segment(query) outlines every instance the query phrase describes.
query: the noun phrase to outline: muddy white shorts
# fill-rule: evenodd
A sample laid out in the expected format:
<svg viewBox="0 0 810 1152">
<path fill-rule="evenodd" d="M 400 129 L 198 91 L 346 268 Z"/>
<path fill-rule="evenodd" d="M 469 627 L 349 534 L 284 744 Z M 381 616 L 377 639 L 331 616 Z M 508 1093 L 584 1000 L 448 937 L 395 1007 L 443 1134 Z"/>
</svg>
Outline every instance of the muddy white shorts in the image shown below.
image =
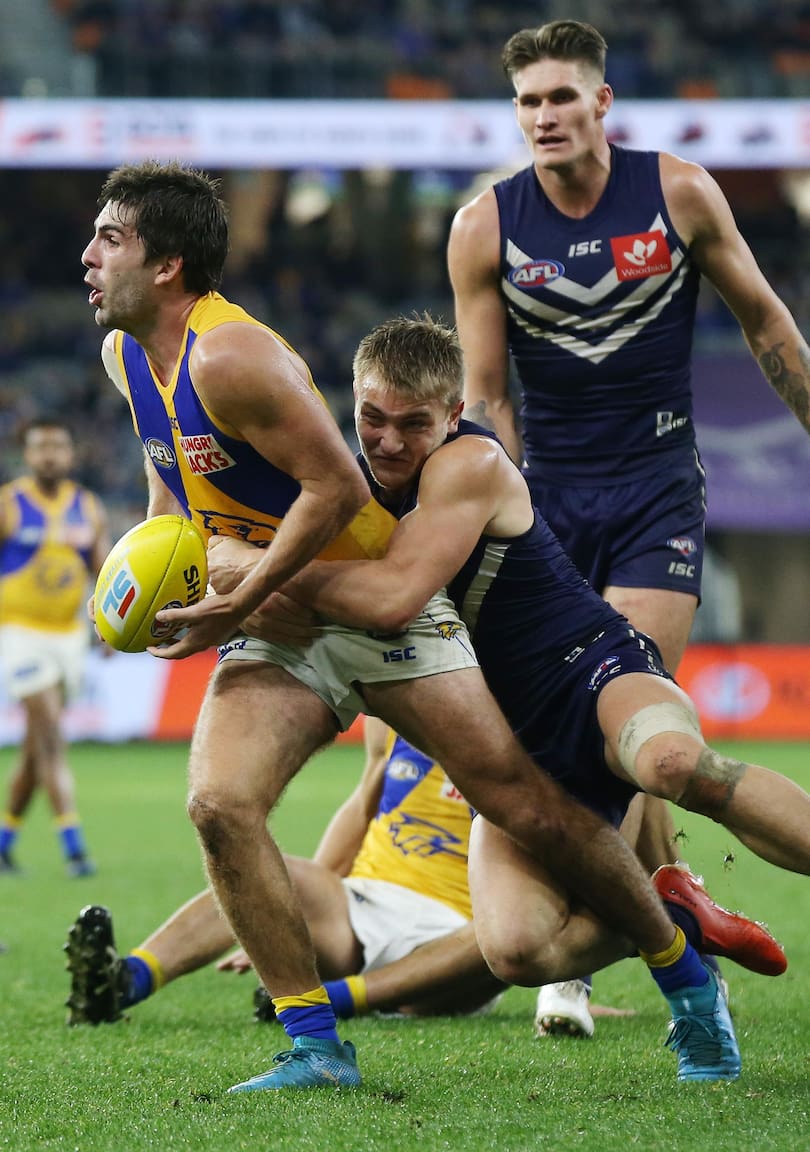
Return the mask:
<svg viewBox="0 0 810 1152">
<path fill-rule="evenodd" d="M 318 695 L 335 714 L 342 730 L 347 729 L 358 715 L 366 710 L 366 705 L 355 684 L 419 678 L 478 665 L 466 627 L 459 618 L 451 601 L 443 594 L 436 594 L 422 613 L 404 632 L 386 635 L 331 624 L 325 625 L 322 634 L 305 647 L 272 643 L 241 636 L 218 649 L 221 661 L 243 660 L 267 662 L 280 666 Z"/>
</svg>

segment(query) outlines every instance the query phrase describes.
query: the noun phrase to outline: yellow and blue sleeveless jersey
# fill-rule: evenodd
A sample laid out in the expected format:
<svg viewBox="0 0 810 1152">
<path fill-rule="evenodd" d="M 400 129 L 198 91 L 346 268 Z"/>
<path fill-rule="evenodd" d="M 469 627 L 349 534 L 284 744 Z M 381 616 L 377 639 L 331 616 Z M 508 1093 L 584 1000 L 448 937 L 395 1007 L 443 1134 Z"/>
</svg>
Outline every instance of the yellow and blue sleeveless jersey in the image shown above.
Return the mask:
<svg viewBox="0 0 810 1152">
<path fill-rule="evenodd" d="M 382 793 L 377 812 L 370 824 L 350 873 L 352 877 L 375 879 L 399 885 L 446 904 L 468 919 L 472 918 L 467 869 L 472 809 L 438 764 L 392 732 L 389 736 L 389 752 Z"/>
<path fill-rule="evenodd" d="M 165 387 L 154 376 L 143 348 L 130 336 L 118 331 L 114 337 L 114 353 L 127 391 L 135 429 L 159 475 L 206 538 L 216 534 L 234 536 L 262 546 L 271 542 L 281 521 L 300 491 L 300 484 L 257 452 L 236 430 L 217 421 L 196 394 L 188 364 L 195 342 L 203 334 L 224 323 L 240 322 L 268 329 L 288 349 L 294 351 L 282 337 L 215 292 L 199 298 L 191 312 L 173 377 Z M 382 556 L 396 521 L 372 499 L 321 555 L 322 559 L 364 559 Z M 325 404 L 310 376 L 307 381 L 313 393 Z"/>
<path fill-rule="evenodd" d="M 92 567 L 93 548 L 101 523 L 101 506 L 96 496 L 71 480 L 63 480 L 52 498 L 43 494 L 32 478 L 24 477 L 0 487 L 0 531 L 3 537 L 0 547 L 0 624 L 15 624 L 46 631 L 70 632 L 84 627 L 84 609 Z"/>
</svg>

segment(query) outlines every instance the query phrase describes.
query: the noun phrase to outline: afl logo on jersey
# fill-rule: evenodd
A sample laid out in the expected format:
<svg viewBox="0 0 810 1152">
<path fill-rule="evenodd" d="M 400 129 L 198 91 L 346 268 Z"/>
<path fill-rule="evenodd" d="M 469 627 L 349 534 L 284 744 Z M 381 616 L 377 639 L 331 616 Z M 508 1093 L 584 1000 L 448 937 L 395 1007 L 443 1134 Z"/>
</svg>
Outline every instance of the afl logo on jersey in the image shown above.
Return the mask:
<svg viewBox="0 0 810 1152">
<path fill-rule="evenodd" d="M 530 288 L 543 285 L 564 275 L 566 267 L 558 261 L 550 259 L 532 261 L 513 269 L 509 274 L 508 278 L 511 283 L 520 288 Z"/>
<path fill-rule="evenodd" d="M 152 437 L 145 442 L 145 448 L 149 458 L 154 464 L 162 468 L 167 469 L 173 468 L 176 464 L 176 460 L 174 452 L 172 448 L 164 442 L 156 438 Z"/>
<path fill-rule="evenodd" d="M 697 550 L 697 544 L 691 537 L 687 536 L 682 536 L 667 539 L 667 547 L 680 553 L 682 556 L 687 557 L 694 555 Z"/>
</svg>

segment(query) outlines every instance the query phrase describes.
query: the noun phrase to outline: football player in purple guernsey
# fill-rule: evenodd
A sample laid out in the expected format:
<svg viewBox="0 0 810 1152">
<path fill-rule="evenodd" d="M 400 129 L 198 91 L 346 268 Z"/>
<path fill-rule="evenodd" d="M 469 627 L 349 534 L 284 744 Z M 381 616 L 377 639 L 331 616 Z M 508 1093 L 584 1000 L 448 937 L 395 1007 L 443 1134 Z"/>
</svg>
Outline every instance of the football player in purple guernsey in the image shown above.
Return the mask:
<svg viewBox="0 0 810 1152">
<path fill-rule="evenodd" d="M 560 20 L 513 34 L 503 49 L 502 64 L 513 87 L 517 120 L 529 150 L 532 164 L 480 194 L 457 213 L 450 232 L 448 259 L 458 331 L 464 352 L 466 416 L 496 432 L 514 460 L 522 465 L 533 500 L 575 564 L 605 598 L 658 644 L 665 667 L 675 676 L 685 649 L 700 596 L 704 546 L 705 491 L 692 414 L 691 351 L 699 280 L 704 274 L 731 308 L 765 376 L 806 429 L 810 429 L 810 353 L 794 321 L 760 271 L 717 184 L 703 168 L 667 153 L 634 151 L 609 143 L 604 123 L 614 98 L 605 78 L 606 41 L 594 27 L 574 20 Z M 646 801 L 643 854 L 650 863 L 672 862 L 674 828 L 666 806 Z M 510 356 L 519 382 L 521 435 L 517 429 L 510 391 Z"/>
<path fill-rule="evenodd" d="M 587 584 L 532 503 L 525 480 L 492 433 L 462 419 L 462 354 L 455 332 L 426 318 L 392 320 L 362 339 L 354 360 L 355 420 L 371 491 L 399 520 L 382 560 L 309 564 L 248 623 L 249 631 L 260 631 L 265 614 L 270 628 L 278 597 L 297 598 L 328 620 L 379 632 L 397 633 L 419 612 L 432 594 L 444 587 L 469 630 L 484 675 L 510 726 L 537 763 L 571 795 L 616 826 L 626 820 L 631 798 L 645 791 L 723 824 L 765 860 L 796 872 L 810 874 L 810 797 L 792 781 L 764 768 L 731 760 L 705 745 L 694 705 L 665 669 L 655 642 L 635 628 Z M 474 821 L 470 847 L 470 880 L 477 939 L 493 972 L 506 982 L 530 986 L 575 978 L 635 951 L 603 922 L 597 901 L 572 893 L 565 877 L 542 866 L 480 813 Z M 674 912 L 679 924 L 673 944 L 656 956 L 641 951 L 671 1008 L 674 1022 L 667 1043 L 678 1052 L 680 1080 L 736 1079 L 741 1060 L 718 977 L 686 945 L 688 932 L 702 951 L 728 954 L 756 970 L 779 974 L 786 965 L 780 947 L 757 925 L 719 920 L 703 934 Z M 224 547 L 235 570 L 242 554 L 248 573 L 256 550 L 236 540 L 209 547 L 214 587 Z M 667 902 L 677 871 L 668 866 L 654 884 Z M 716 928 L 725 939 L 711 943 Z"/>
</svg>

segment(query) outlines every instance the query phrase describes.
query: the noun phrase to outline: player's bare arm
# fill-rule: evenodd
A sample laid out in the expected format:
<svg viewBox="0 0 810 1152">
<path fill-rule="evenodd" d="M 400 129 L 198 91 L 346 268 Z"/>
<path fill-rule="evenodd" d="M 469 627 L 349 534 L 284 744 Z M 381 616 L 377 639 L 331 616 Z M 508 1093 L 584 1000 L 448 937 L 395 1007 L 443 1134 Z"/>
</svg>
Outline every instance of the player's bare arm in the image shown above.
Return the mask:
<svg viewBox="0 0 810 1152">
<path fill-rule="evenodd" d="M 529 529 L 534 515 L 524 482 L 501 448 L 493 441 L 471 436 L 438 448 L 425 464 L 420 477 L 418 505 L 400 521 L 391 538 L 386 555 L 381 560 L 313 564 L 289 586 L 324 616 L 350 626 L 390 631 L 401 630 L 420 613 L 429 599 L 449 582 L 472 551 L 481 533 L 509 537 Z"/>
<path fill-rule="evenodd" d="M 322 550 L 349 522 L 370 497 L 367 484 L 338 427 L 318 397 L 308 388 L 303 363 L 266 329 L 237 323 L 223 325 L 199 337 L 189 364 L 196 391 L 215 419 L 233 434 L 243 437 L 262 455 L 300 484 L 301 491 L 282 521 L 270 547 L 264 549 L 258 563 L 231 593 L 207 597 L 192 608 L 168 611 L 160 620 L 190 629 L 177 643 L 159 649 L 161 657 L 180 658 L 226 640 L 266 597 Z"/>
<path fill-rule="evenodd" d="M 725 196 L 712 177 L 698 166 L 662 153 L 661 162 L 662 184 L 675 227 L 688 244 L 696 264 L 718 291 L 738 320 L 745 338 L 765 377 L 806 429 L 810 432 L 810 351 L 789 311 L 776 294 L 759 268 L 749 247 L 739 231 Z"/>
<path fill-rule="evenodd" d="M 144 452 L 144 470 L 146 475 L 148 495 L 147 518 L 152 518 L 159 515 L 166 515 L 174 514 L 186 516 L 185 510 L 169 487 L 168 487 L 145 451 Z"/>
<path fill-rule="evenodd" d="M 305 646 L 322 633 L 321 621 L 312 609 L 278 591 L 271 594 L 254 613 L 245 618 L 240 629 L 248 635 L 274 642 Z M 208 543 L 208 581 L 215 592 L 222 594 L 232 591 L 250 572 L 261 559 L 261 548 L 235 537 L 213 536 Z"/>
<path fill-rule="evenodd" d="M 209 539 L 207 548 L 209 580 L 215 592 L 222 594 L 232 591 L 252 570 L 261 558 L 261 551 L 258 546 L 240 538 L 215 535 Z"/>
<path fill-rule="evenodd" d="M 496 197 L 491 188 L 458 211 L 451 228 L 447 254 L 449 275 L 454 294 L 456 325 L 465 360 L 465 417 L 496 432 L 513 460 L 520 462 L 522 453 L 508 387 L 509 373 L 506 331 L 506 312 L 499 281 L 499 223 Z"/>
<path fill-rule="evenodd" d="M 100 569 L 112 546 L 112 543 L 109 532 L 108 519 L 104 505 L 95 497 L 93 501 L 96 524 L 96 531 L 90 555 L 90 570 L 93 576 L 97 576 Z"/>
<path fill-rule="evenodd" d="M 144 466 L 148 489 L 147 517 L 164 514 L 177 514 L 184 515 L 184 511 L 179 502 L 160 476 L 144 451 Z M 128 393 L 126 384 L 116 351 L 116 344 L 120 334 L 115 329 L 106 334 L 102 344 L 101 357 L 107 376 L 121 394 L 126 398 Z"/>
<path fill-rule="evenodd" d="M 377 811 L 382 791 L 387 760 L 386 745 L 388 726 L 377 718 L 366 717 L 364 723 L 364 737 L 366 749 L 366 761 L 360 780 L 352 793 L 337 810 L 326 827 L 313 857 L 314 861 L 342 876 L 349 874 L 370 823 Z"/>
</svg>

